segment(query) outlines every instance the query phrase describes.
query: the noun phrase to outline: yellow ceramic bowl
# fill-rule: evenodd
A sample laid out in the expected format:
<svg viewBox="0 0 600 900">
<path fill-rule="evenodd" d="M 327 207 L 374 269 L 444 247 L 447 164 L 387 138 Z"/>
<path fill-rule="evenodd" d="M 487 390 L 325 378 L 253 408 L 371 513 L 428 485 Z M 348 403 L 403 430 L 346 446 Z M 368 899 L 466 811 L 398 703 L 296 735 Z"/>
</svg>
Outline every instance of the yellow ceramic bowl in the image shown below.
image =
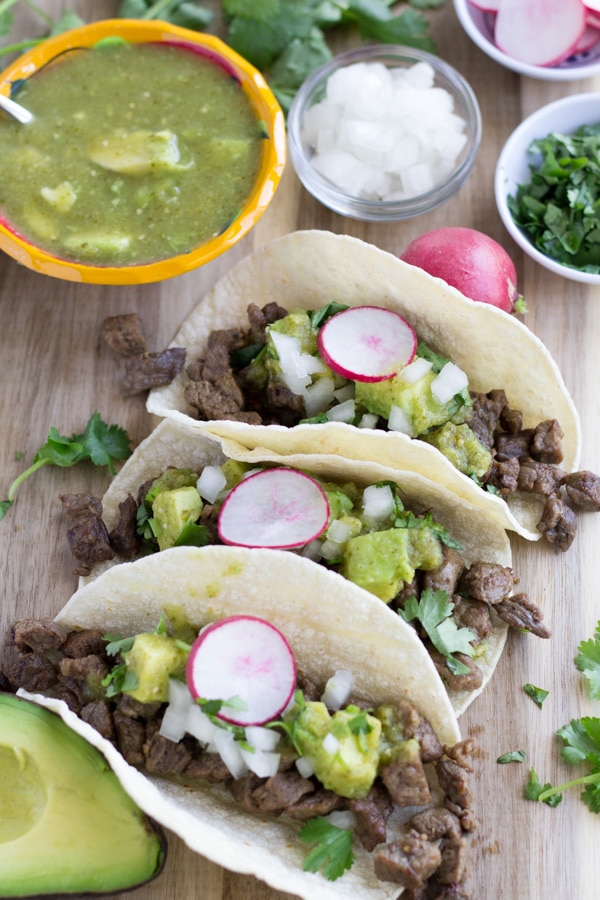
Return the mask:
<svg viewBox="0 0 600 900">
<path fill-rule="evenodd" d="M 21 236 L 0 220 L 0 249 L 28 268 L 49 276 L 71 281 L 106 284 L 130 284 L 154 282 L 170 278 L 194 269 L 216 258 L 244 236 L 254 225 L 272 200 L 284 169 L 286 150 L 285 125 L 283 113 L 261 74 L 244 59 L 216 37 L 157 21 L 115 19 L 96 22 L 49 39 L 18 58 L 0 76 L 0 92 L 9 97 L 12 84 L 29 77 L 60 54 L 72 49 L 91 46 L 101 39 L 114 35 L 130 42 L 158 42 L 194 45 L 207 57 L 222 65 L 238 80 L 264 130 L 262 158 L 258 179 L 236 219 L 220 234 L 187 253 L 144 264 L 123 266 L 102 266 L 69 261 L 47 252 Z"/>
</svg>

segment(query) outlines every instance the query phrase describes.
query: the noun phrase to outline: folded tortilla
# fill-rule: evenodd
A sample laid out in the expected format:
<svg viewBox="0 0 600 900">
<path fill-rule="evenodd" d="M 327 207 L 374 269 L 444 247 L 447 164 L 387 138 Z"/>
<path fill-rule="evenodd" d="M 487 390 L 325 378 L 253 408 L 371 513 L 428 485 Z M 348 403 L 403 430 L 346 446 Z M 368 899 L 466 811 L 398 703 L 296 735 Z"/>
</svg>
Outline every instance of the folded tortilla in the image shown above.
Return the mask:
<svg viewBox="0 0 600 900">
<path fill-rule="evenodd" d="M 155 628 L 164 611 L 178 609 L 195 628 L 229 615 L 248 612 L 269 620 L 286 635 L 300 669 L 321 686 L 338 669 L 348 669 L 354 673 L 353 695 L 375 705 L 407 699 L 428 719 L 443 744 L 454 745 L 461 737 L 456 717 L 431 660 L 412 628 L 371 595 L 307 560 L 282 551 L 219 547 L 195 548 L 180 547 L 112 568 L 77 591 L 55 619 L 67 629 L 94 628 L 126 636 Z M 300 823 L 282 817 L 271 820 L 253 816 L 239 807 L 226 788 L 211 785 L 195 790 L 161 777 L 143 774 L 129 765 L 115 748 L 59 701 L 35 695 L 25 695 L 57 711 L 65 721 L 103 752 L 128 793 L 147 814 L 179 836 L 193 850 L 228 869 L 254 875 L 277 889 L 312 900 L 361 897 L 365 900 L 391 900 L 400 893 L 400 885 L 379 882 L 374 875 L 372 857 L 355 842 L 356 861 L 351 869 L 333 883 L 321 875 L 301 870 L 306 849 L 297 838 Z M 390 819 L 388 834 L 393 838 L 394 822 Z"/>
<path fill-rule="evenodd" d="M 261 462 L 281 462 L 328 481 L 342 483 L 351 481 L 362 487 L 382 481 L 392 481 L 399 485 L 404 506 L 417 514 L 431 511 L 435 521 L 440 523 L 462 547 L 461 555 L 468 566 L 479 560 L 511 567 L 512 561 L 510 543 L 502 527 L 487 517 L 483 509 L 457 497 L 443 486 L 415 472 L 402 472 L 370 462 L 359 462 L 334 455 L 292 454 L 282 460 L 266 453 Z M 188 423 L 165 419 L 137 448 L 113 480 L 102 500 L 104 521 L 110 531 L 119 521 L 119 505 L 129 493 L 136 497 L 140 485 L 162 474 L 168 466 L 193 469 L 199 472 L 207 465 L 219 465 L 229 458 L 241 461 L 256 461 L 254 454 L 232 441 L 218 441 L 209 435 L 200 433 Z M 252 549 L 266 566 L 279 572 L 282 583 L 287 584 L 294 580 L 293 572 L 299 563 L 326 574 L 336 595 L 344 596 L 348 590 L 366 595 L 366 602 L 381 607 L 372 623 L 395 620 L 400 617 L 380 599 L 349 582 L 341 575 L 289 551 Z M 508 626 L 492 613 L 494 630 L 478 647 L 476 662 L 483 672 L 482 686 L 472 691 L 448 691 L 455 714 L 460 716 L 490 680 L 505 645 Z M 117 560 L 98 565 L 91 577 L 113 566 Z M 172 550 L 166 550 L 154 555 L 166 559 Z M 250 603 L 245 611 L 252 612 Z M 81 581 L 89 582 L 90 575 Z"/>
<path fill-rule="evenodd" d="M 415 329 L 419 338 L 467 372 L 470 390 L 486 393 L 494 389 L 504 389 L 510 406 L 523 412 L 523 427 L 533 427 L 545 419 L 557 419 L 564 431 L 562 468 L 571 473 L 579 466 L 581 431 L 578 415 L 557 365 L 542 342 L 518 319 L 488 304 L 475 302 L 440 280 L 378 248 L 353 237 L 314 230 L 293 232 L 263 247 L 230 270 L 183 322 L 171 345 L 186 348 L 188 363 L 204 355 L 209 334 L 216 329 L 247 326 L 246 308 L 251 301 L 261 307 L 272 301 L 286 308 L 317 309 L 332 301 L 352 306 L 369 304 L 387 307 L 403 315 Z M 318 452 L 378 462 L 389 467 L 411 471 L 436 479 L 459 496 L 485 509 L 492 520 L 532 541 L 542 537 L 536 527 L 542 508 L 539 497 L 517 493 L 505 500 L 478 487 L 473 480 L 459 472 L 436 448 L 397 432 L 359 428 L 344 423 L 302 424 L 291 428 L 275 425 L 262 426 L 223 420 L 202 422 L 189 417 L 183 391 L 188 377 L 184 370 L 170 385 L 151 391 L 146 408 L 152 413 L 195 422 L 195 427 L 242 443 L 261 459 L 266 449 L 279 454 Z"/>
</svg>

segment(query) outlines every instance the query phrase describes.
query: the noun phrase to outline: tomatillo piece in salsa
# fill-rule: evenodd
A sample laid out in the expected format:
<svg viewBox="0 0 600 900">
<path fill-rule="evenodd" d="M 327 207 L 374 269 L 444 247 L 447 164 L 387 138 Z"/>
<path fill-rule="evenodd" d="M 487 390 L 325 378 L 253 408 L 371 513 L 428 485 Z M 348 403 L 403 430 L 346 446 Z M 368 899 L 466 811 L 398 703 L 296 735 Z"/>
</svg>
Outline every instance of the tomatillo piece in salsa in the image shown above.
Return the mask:
<svg viewBox="0 0 600 900">
<path fill-rule="evenodd" d="M 261 166 L 262 126 L 237 80 L 219 64 L 190 49 L 163 43 L 128 43 L 119 39 L 66 54 L 23 83 L 18 100 L 34 114 L 34 121 L 28 126 L 0 119 L 0 216 L 23 236 L 52 253 L 70 260 L 96 264 L 128 265 L 141 264 L 187 252 L 222 232 L 235 218 L 254 184 Z"/>
</svg>

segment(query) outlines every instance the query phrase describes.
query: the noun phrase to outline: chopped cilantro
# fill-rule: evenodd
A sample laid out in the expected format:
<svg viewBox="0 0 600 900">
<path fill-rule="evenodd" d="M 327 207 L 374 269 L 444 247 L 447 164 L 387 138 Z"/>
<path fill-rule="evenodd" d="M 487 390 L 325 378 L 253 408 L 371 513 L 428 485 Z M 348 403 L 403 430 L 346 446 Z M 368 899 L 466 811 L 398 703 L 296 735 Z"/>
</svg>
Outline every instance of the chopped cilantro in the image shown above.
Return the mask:
<svg viewBox="0 0 600 900">
<path fill-rule="evenodd" d="M 309 320 L 313 329 L 317 330 L 322 327 L 327 320 L 339 312 L 346 310 L 349 306 L 336 302 L 330 302 L 319 309 L 315 311 L 311 310 L 308 311 Z"/>
<path fill-rule="evenodd" d="M 600 197 L 600 124 L 582 126 L 572 134 L 551 133 L 530 143 L 529 152 L 531 160 L 529 182 L 518 185 L 516 195 L 507 197 L 509 209 L 514 220 L 539 251 L 562 264 L 582 271 L 596 274 L 600 272 L 600 228 L 598 224 L 598 209 Z"/>
<path fill-rule="evenodd" d="M 0 502 L 0 521 L 4 516 L 14 501 L 18 488 L 27 478 L 44 465 L 54 465 L 65 468 L 73 466 L 82 461 L 89 461 L 98 466 L 108 466 L 111 475 L 115 475 L 114 460 L 127 458 L 131 452 L 131 441 L 126 431 L 115 424 L 108 426 L 102 419 L 99 413 L 95 411 L 89 419 L 84 432 L 67 437 L 63 436 L 54 427 L 50 428 L 46 444 L 36 452 L 31 466 L 18 476 L 9 488 L 7 499 Z"/>
<path fill-rule="evenodd" d="M 418 600 L 415 596 L 408 598 L 403 609 L 397 613 L 408 622 L 418 619 L 435 647 L 445 658 L 450 671 L 455 674 L 467 674 L 469 670 L 466 665 L 451 654 L 459 652 L 472 658 L 475 651 L 471 642 L 477 636 L 467 628 L 458 628 L 452 617 L 454 606 L 446 591 L 426 589 Z"/>
<path fill-rule="evenodd" d="M 352 849 L 352 831 L 334 825 L 324 817 L 319 817 L 308 820 L 299 833 L 300 840 L 306 844 L 316 844 L 304 860 L 303 867 L 305 871 L 317 872 L 321 871 L 327 879 L 333 881 L 343 875 L 344 871 L 350 868 L 354 861 L 354 855 Z"/>
<path fill-rule="evenodd" d="M 520 763 L 525 761 L 526 755 L 525 750 L 517 750 L 515 751 L 511 751 L 501 755 L 497 759 L 497 763 L 502 764 L 507 764 L 513 762 L 518 762 Z"/>
<path fill-rule="evenodd" d="M 588 682 L 589 694 L 592 699 L 600 699 L 600 621 L 598 621 L 594 637 L 588 640 L 581 642 L 578 648 L 578 653 L 575 659 L 575 665 L 584 675 Z"/>
<path fill-rule="evenodd" d="M 532 684 L 528 683 L 523 686 L 524 692 L 532 699 L 537 706 L 541 709 L 543 704 L 549 693 L 548 691 L 537 687 Z"/>
<path fill-rule="evenodd" d="M 562 793 L 555 793 L 555 789 L 548 783 L 544 785 L 541 784 L 533 767 L 530 771 L 530 777 L 524 788 L 524 795 L 526 799 L 543 802 L 552 807 L 556 807 L 562 800 Z"/>
</svg>

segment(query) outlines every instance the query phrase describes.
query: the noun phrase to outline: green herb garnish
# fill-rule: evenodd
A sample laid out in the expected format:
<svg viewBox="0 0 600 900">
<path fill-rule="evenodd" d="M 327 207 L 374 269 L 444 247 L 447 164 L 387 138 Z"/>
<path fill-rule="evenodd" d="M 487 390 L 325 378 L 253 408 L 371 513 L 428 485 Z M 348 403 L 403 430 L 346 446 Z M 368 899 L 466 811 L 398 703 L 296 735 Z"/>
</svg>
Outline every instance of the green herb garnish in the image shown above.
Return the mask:
<svg viewBox="0 0 600 900">
<path fill-rule="evenodd" d="M 82 461 L 89 461 L 98 466 L 108 466 L 111 476 L 115 474 L 114 460 L 127 458 L 131 452 L 131 441 L 126 431 L 115 424 L 108 426 L 102 419 L 97 411 L 90 418 L 83 434 L 76 434 L 66 438 L 53 427 L 49 431 L 46 444 L 36 452 L 32 465 L 21 474 L 10 486 L 7 499 L 0 502 L 0 521 L 13 503 L 19 486 L 32 474 L 45 465 L 54 465 L 65 468 L 73 466 Z"/>
<path fill-rule="evenodd" d="M 541 709 L 543 704 L 549 693 L 548 691 L 537 687 L 532 684 L 528 683 L 523 686 L 524 692 L 532 699 L 537 706 Z"/>
<path fill-rule="evenodd" d="M 525 761 L 526 756 L 526 752 L 523 750 L 518 750 L 514 751 L 511 751 L 501 755 L 497 759 L 497 763 L 502 764 L 506 764 L 510 763 L 515 762 L 521 763 Z"/>
<path fill-rule="evenodd" d="M 581 642 L 578 648 L 578 653 L 575 659 L 575 665 L 584 675 L 588 682 L 589 695 L 592 699 L 596 699 L 600 700 L 600 620 L 597 624 L 594 638 Z"/>
<path fill-rule="evenodd" d="M 445 658 L 447 666 L 453 674 L 468 674 L 469 668 L 452 654 L 459 652 L 470 657 L 474 656 L 475 651 L 471 641 L 476 639 L 475 633 L 466 628 L 458 628 L 452 617 L 454 606 L 446 591 L 426 589 L 418 600 L 415 596 L 408 598 L 403 609 L 398 610 L 398 614 L 409 623 L 414 619 L 418 619 L 435 647 Z"/>
<path fill-rule="evenodd" d="M 535 160 L 530 165 L 530 179 L 528 183 L 518 185 L 516 195 L 507 197 L 508 207 L 515 222 L 528 236 L 533 244 L 540 252 L 564 265 L 594 274 L 600 273 L 600 227 L 598 223 L 600 204 L 600 124 L 582 126 L 572 134 L 553 133 L 532 142 L 528 151 Z"/>
<path fill-rule="evenodd" d="M 548 783 L 542 785 L 533 767 L 530 771 L 529 779 L 524 788 L 524 795 L 526 799 L 543 802 L 552 807 L 556 807 L 562 800 L 562 793 L 556 793 L 554 788 Z"/>
<path fill-rule="evenodd" d="M 304 871 L 321 872 L 327 879 L 332 881 L 342 876 L 344 872 L 351 867 L 354 861 L 354 855 L 352 851 L 352 834 L 351 830 L 340 828 L 322 817 L 308 820 L 299 833 L 300 840 L 306 844 L 316 844 L 304 860 L 303 867 Z"/>
</svg>

